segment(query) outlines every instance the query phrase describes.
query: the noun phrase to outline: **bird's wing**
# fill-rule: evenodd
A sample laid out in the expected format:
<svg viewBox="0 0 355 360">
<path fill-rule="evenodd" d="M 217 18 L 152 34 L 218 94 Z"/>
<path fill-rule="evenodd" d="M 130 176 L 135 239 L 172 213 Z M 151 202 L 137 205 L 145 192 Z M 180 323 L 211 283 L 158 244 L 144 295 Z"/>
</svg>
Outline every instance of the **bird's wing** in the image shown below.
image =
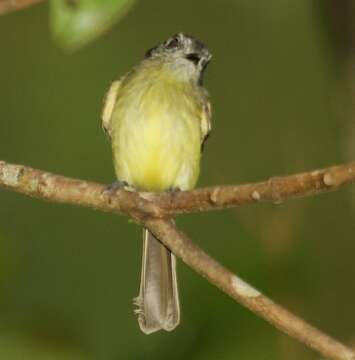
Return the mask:
<svg viewBox="0 0 355 360">
<path fill-rule="evenodd" d="M 112 114 L 118 95 L 121 84 L 121 80 L 117 80 L 112 83 L 103 100 L 103 105 L 101 117 L 102 121 L 102 127 L 106 134 L 111 138 L 111 122 Z"/>
<path fill-rule="evenodd" d="M 211 121 L 211 116 L 212 114 L 210 101 L 207 99 L 203 106 L 201 116 L 201 120 L 200 124 L 201 128 L 201 135 L 202 133 L 201 140 L 201 152 L 203 151 L 205 143 L 209 136 L 210 135 L 212 126 Z"/>
</svg>

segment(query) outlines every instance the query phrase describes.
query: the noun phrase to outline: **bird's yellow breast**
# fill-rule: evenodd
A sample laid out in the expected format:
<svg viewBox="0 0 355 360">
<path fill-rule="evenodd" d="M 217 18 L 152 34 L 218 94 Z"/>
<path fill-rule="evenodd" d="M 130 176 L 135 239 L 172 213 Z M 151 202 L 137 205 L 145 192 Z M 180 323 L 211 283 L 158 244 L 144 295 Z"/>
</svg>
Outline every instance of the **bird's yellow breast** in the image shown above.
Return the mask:
<svg viewBox="0 0 355 360">
<path fill-rule="evenodd" d="M 191 189 L 195 186 L 199 173 L 201 138 L 200 116 L 201 112 L 201 95 L 197 85 L 190 83 L 177 81 L 168 72 L 161 68 L 153 68 L 151 64 L 150 68 L 141 68 L 129 75 L 123 81 L 112 115 L 112 141 L 115 169 L 118 178 L 137 188 L 152 191 L 161 191 L 174 188 L 179 188 L 183 190 Z"/>
</svg>

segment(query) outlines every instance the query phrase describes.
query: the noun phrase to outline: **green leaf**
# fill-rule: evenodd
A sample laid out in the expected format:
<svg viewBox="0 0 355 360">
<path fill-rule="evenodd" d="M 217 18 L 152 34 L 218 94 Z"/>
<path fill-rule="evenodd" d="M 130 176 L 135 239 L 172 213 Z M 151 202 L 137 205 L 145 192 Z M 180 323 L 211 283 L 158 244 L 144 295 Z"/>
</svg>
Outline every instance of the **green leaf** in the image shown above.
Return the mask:
<svg viewBox="0 0 355 360">
<path fill-rule="evenodd" d="M 134 4 L 135 0 L 52 0 L 50 3 L 50 24 L 53 35 L 56 41 L 66 50 L 73 51 L 82 47 L 95 39 L 102 34 L 125 14 Z"/>
</svg>

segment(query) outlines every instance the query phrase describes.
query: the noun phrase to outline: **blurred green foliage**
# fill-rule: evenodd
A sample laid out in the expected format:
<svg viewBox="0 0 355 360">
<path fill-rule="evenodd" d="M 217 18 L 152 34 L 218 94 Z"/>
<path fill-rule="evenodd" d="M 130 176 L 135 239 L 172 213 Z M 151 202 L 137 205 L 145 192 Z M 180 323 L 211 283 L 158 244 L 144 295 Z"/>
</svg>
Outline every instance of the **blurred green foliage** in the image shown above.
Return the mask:
<svg viewBox="0 0 355 360">
<path fill-rule="evenodd" d="M 141 59 L 146 49 L 180 30 L 193 35 L 207 43 L 214 56 L 206 74 L 206 85 L 212 96 L 214 131 L 205 148 L 200 185 L 249 182 L 338 163 L 354 158 L 354 126 L 348 80 L 345 76 L 344 63 L 339 60 L 322 1 L 290 1 L 204 0 L 171 2 L 154 0 L 139 2 L 112 30 L 79 51 L 67 55 L 52 40 L 47 25 L 48 4 L 44 4 L 0 18 L 0 159 L 36 167 L 64 175 L 107 183 L 114 181 L 109 144 L 101 130 L 100 117 L 102 98 L 111 81 L 123 74 Z M 63 359 L 67 360 L 170 359 L 312 360 L 319 357 L 232 301 L 183 264 L 179 264 L 182 323 L 176 331 L 145 336 L 139 331 L 131 300 L 138 293 L 141 252 L 141 230 L 125 218 L 86 209 L 37 201 L 14 193 L 0 191 L 0 359 Z M 336 337 L 351 342 L 355 339 L 354 316 L 355 290 L 354 193 L 350 187 L 323 196 L 296 200 L 280 205 L 258 205 L 217 212 L 190 215 L 177 218 L 179 226 L 210 254 L 275 300 Z M 76 25 L 71 15 L 63 13 L 56 30 L 63 43 L 75 46 L 90 37 L 69 34 Z M 70 6 L 70 1 L 60 4 L 55 1 L 51 6 L 51 17 L 56 6 Z"/>
<path fill-rule="evenodd" d="M 121 17 L 126 13 L 133 4 L 134 0 L 53 0 L 50 3 L 50 25 L 55 39 L 62 45 L 64 49 L 71 50 L 76 50 L 90 42 L 103 33 L 117 21 Z"/>
</svg>

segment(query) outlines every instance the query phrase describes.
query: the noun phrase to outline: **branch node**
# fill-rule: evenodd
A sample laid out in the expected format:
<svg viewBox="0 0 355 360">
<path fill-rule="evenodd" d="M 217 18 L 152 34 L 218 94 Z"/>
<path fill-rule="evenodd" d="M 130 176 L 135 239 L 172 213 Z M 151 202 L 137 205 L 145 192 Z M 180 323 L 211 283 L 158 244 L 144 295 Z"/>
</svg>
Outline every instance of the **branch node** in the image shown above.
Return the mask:
<svg viewBox="0 0 355 360">
<path fill-rule="evenodd" d="M 315 170 L 311 172 L 311 176 L 313 177 L 317 177 L 323 172 L 321 170 Z"/>
<path fill-rule="evenodd" d="M 331 173 L 327 172 L 329 173 L 325 173 L 323 177 L 323 181 L 325 185 L 330 186 L 334 186 L 335 184 L 335 180 Z"/>
<path fill-rule="evenodd" d="M 257 200 L 255 201 L 259 201 L 261 198 L 261 197 L 259 192 L 255 190 L 256 191 L 253 191 L 251 195 L 252 199 Z"/>
<path fill-rule="evenodd" d="M 220 194 L 220 189 L 221 188 L 217 187 L 211 192 L 209 199 L 210 197 L 210 201 L 214 204 L 216 204 L 218 202 L 219 192 Z"/>
<path fill-rule="evenodd" d="M 1 172 L 0 175 L 5 186 L 13 187 L 17 187 L 19 184 L 19 182 L 24 173 L 24 168 L 20 166 L 14 165 L 4 166 L 5 164 L 4 162 L 0 162 L 3 167 Z"/>
</svg>

